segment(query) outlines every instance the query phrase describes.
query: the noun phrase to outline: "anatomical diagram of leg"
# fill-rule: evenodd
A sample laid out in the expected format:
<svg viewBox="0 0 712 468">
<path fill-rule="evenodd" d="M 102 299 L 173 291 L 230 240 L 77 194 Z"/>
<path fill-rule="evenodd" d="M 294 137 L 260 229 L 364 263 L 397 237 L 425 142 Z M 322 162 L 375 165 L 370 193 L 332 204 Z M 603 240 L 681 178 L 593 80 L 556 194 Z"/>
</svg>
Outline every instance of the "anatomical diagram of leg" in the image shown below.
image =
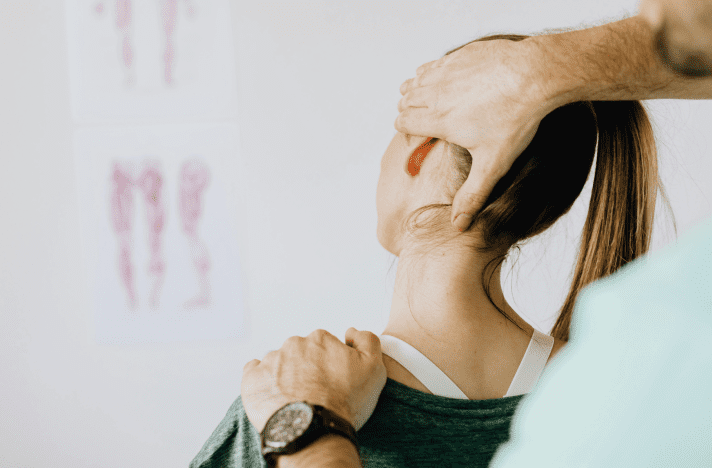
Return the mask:
<svg viewBox="0 0 712 468">
<path fill-rule="evenodd" d="M 163 183 L 163 176 L 159 161 L 146 159 L 143 173 L 137 178 L 135 185 L 141 190 L 146 208 L 146 218 L 148 229 L 148 236 L 150 256 L 148 268 L 149 274 L 152 280 L 152 285 L 149 297 L 149 307 L 154 310 L 158 308 L 161 288 L 165 274 L 165 261 L 162 251 L 162 235 L 165 223 L 165 216 L 164 199 L 162 195 Z"/>
<path fill-rule="evenodd" d="M 164 67 L 164 82 L 170 86 L 173 82 L 173 68 L 175 55 L 174 50 L 174 40 L 173 36 L 175 28 L 177 16 L 177 6 L 178 0 L 161 0 L 161 16 L 163 28 L 165 36 Z M 187 10 L 189 18 L 195 16 L 195 6 L 189 1 L 187 1 Z"/>
<path fill-rule="evenodd" d="M 134 311 L 137 306 L 137 299 L 134 284 L 134 270 L 131 262 L 132 250 L 132 243 L 131 234 L 134 211 L 132 190 L 133 184 L 131 167 L 115 162 L 112 169 L 112 178 L 113 184 L 110 202 L 113 228 L 119 241 L 118 258 L 119 271 L 122 284 L 127 294 L 129 308 Z"/>
<path fill-rule="evenodd" d="M 207 166 L 200 161 L 196 159 L 184 163 L 181 170 L 179 194 L 179 206 L 182 225 L 183 230 L 188 239 L 188 244 L 195 269 L 198 277 L 199 291 L 197 295 L 184 303 L 184 307 L 191 309 L 198 307 L 208 306 L 210 302 L 210 286 L 208 280 L 208 273 L 210 269 L 210 260 L 207 248 L 203 240 L 199 238 L 197 230 L 202 211 L 202 197 L 209 182 L 209 172 Z"/>
<path fill-rule="evenodd" d="M 132 67 L 134 52 L 132 44 L 132 38 L 134 26 L 133 21 L 132 0 L 115 0 L 115 24 L 121 36 L 121 49 L 120 53 L 125 73 L 124 86 L 129 87 L 134 85 L 136 81 L 135 71 Z M 174 35 L 178 12 L 178 0 L 159 0 L 159 8 L 160 20 L 165 36 L 165 44 L 163 56 L 164 62 L 164 82 L 168 85 L 173 84 L 173 71 L 175 54 Z M 196 9 L 191 1 L 186 0 L 188 16 L 192 18 L 196 15 Z M 95 4 L 94 8 L 97 14 L 101 15 L 104 10 L 104 2 L 100 1 Z"/>
<path fill-rule="evenodd" d="M 164 80 L 168 85 L 172 84 L 173 78 L 172 78 L 174 51 L 173 35 L 177 14 L 177 0 L 163 0 L 161 6 L 161 15 L 166 41 L 164 56 Z"/>
<path fill-rule="evenodd" d="M 115 0 L 115 24 L 121 35 L 121 55 L 124 68 L 126 73 L 124 83 L 127 87 L 132 86 L 135 82 L 135 75 L 132 67 L 134 51 L 132 45 L 132 0 Z M 101 15 L 104 10 L 104 2 L 100 1 L 94 7 L 97 14 Z"/>
</svg>

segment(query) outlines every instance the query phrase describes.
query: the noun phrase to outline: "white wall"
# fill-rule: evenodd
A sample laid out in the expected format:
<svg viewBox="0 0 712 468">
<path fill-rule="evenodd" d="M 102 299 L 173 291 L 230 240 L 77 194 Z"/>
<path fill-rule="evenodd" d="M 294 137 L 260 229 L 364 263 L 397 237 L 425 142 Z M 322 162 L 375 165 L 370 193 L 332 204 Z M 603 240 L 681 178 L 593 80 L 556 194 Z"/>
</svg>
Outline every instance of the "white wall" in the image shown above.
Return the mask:
<svg viewBox="0 0 712 468">
<path fill-rule="evenodd" d="M 240 154 L 246 198 L 237 217 L 241 263 L 249 339 L 110 346 L 97 344 L 80 238 L 78 199 L 74 169 L 67 42 L 62 1 L 0 1 L 0 157 L 2 172 L 0 187 L 0 375 L 0 467 L 186 467 L 239 395 L 243 364 L 281 346 L 286 338 L 324 328 L 341 339 L 349 326 L 381 333 L 389 311 L 395 267 L 386 275 L 392 257 L 377 243 L 375 197 L 381 156 L 393 135 L 400 86 L 423 63 L 439 58 L 448 50 L 483 35 L 498 32 L 527 33 L 550 28 L 577 27 L 637 11 L 637 1 L 577 2 L 573 0 L 423 1 L 231 2 L 239 103 Z M 657 126 L 663 180 L 670 195 L 680 235 L 712 213 L 711 103 L 662 100 L 649 105 Z M 587 190 L 566 219 L 527 247 L 503 288 L 514 307 L 538 329 L 548 333 L 563 299 L 588 201 Z M 654 238 L 654 251 L 673 240 L 669 216 L 661 210 Z"/>
</svg>

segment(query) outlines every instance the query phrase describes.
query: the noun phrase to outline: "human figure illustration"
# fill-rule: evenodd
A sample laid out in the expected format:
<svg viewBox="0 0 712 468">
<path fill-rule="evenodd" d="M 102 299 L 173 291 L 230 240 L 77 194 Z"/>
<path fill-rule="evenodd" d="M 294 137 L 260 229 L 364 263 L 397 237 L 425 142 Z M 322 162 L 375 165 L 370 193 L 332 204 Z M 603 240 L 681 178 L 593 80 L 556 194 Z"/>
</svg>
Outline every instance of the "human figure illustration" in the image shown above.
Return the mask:
<svg viewBox="0 0 712 468">
<path fill-rule="evenodd" d="M 113 187 L 110 202 L 113 227 L 119 241 L 118 263 L 120 276 L 128 296 L 128 305 L 131 310 L 136 310 L 137 300 L 134 284 L 133 266 L 131 262 L 132 245 L 131 234 L 134 212 L 132 188 L 133 184 L 131 167 L 114 161 L 112 173 Z"/>
<path fill-rule="evenodd" d="M 131 0 L 116 0 L 116 26 L 121 35 L 121 55 L 124 68 L 126 73 L 124 81 L 124 85 L 128 87 L 132 86 L 136 82 L 135 73 L 132 66 L 133 64 L 132 29 L 132 4 Z M 95 10 L 97 14 L 101 14 L 104 10 L 104 2 L 99 1 L 95 6 Z"/>
<path fill-rule="evenodd" d="M 178 0 L 161 0 L 161 17 L 166 41 L 164 55 L 164 80 L 167 85 L 173 85 L 173 62 L 175 55 L 173 36 L 177 15 L 177 6 Z M 194 6 L 190 0 L 186 0 L 188 16 L 195 17 L 195 10 Z"/>
<path fill-rule="evenodd" d="M 165 261 L 162 251 L 162 234 L 165 222 L 165 214 L 164 201 L 162 196 L 163 176 L 159 161 L 148 159 L 141 175 L 137 178 L 135 185 L 142 191 L 145 203 L 150 251 L 150 257 L 148 270 L 153 279 L 153 283 L 149 298 L 149 305 L 154 311 L 158 308 L 160 292 L 165 274 Z"/>
<path fill-rule="evenodd" d="M 210 268 L 210 260 L 205 243 L 199 238 L 197 230 L 199 220 L 202 213 L 202 197 L 209 181 L 209 174 L 207 166 L 197 159 L 184 162 L 181 170 L 179 194 L 179 208 L 183 230 L 187 237 L 192 259 L 197 272 L 200 290 L 197 295 L 184 303 L 184 307 L 190 309 L 210 305 L 210 289 L 208 279 L 208 272 Z"/>
<path fill-rule="evenodd" d="M 127 88 L 134 85 L 136 81 L 134 68 L 132 68 L 134 51 L 132 45 L 132 0 L 116 0 L 116 26 L 121 34 L 121 55 L 126 75 L 124 83 Z M 173 84 L 173 71 L 175 51 L 173 36 L 178 14 L 177 4 L 179 0 L 158 0 L 162 26 L 165 37 L 165 43 L 163 56 L 164 64 L 164 82 L 169 86 Z M 196 13 L 193 3 L 189 0 L 185 0 L 187 5 L 187 13 L 190 18 L 194 17 Z M 104 2 L 100 1 L 95 6 L 96 13 L 100 15 L 104 10 Z"/>
</svg>

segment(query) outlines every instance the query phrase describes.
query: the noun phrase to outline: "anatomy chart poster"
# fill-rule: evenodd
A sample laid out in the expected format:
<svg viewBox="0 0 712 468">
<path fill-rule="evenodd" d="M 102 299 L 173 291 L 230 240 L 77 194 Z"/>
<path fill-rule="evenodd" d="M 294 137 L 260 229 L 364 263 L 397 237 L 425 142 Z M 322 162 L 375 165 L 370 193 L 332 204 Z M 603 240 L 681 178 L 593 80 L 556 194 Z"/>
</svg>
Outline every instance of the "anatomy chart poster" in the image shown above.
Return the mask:
<svg viewBox="0 0 712 468">
<path fill-rule="evenodd" d="M 175 118 L 223 120 L 236 118 L 236 72 L 229 0 L 65 0 L 65 7 L 68 41 L 70 80 L 74 121 L 79 124 L 83 123 L 141 121 L 171 121 Z"/>
<path fill-rule="evenodd" d="M 80 129 L 75 132 L 74 150 L 79 202 L 83 252 L 94 314 L 97 343 L 108 344 L 153 343 L 215 339 L 233 339 L 243 334 L 245 312 L 242 288 L 239 237 L 240 176 L 236 124 L 173 124 L 169 125 Z"/>
</svg>

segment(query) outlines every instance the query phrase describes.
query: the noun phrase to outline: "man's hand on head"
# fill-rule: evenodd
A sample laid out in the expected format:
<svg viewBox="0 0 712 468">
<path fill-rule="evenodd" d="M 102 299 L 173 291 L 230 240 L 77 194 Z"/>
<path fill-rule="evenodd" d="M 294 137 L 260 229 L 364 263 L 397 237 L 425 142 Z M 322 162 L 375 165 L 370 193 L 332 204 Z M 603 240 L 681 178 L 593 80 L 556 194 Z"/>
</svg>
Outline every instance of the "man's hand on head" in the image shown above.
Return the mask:
<svg viewBox="0 0 712 468">
<path fill-rule="evenodd" d="M 473 215 L 478 212 L 496 184 L 508 171 L 517 158 L 531 142 L 542 119 L 553 109 L 546 85 L 546 80 L 542 80 L 541 52 L 537 44 L 526 40 L 520 41 L 500 39 L 473 42 L 442 58 L 425 64 L 418 68 L 416 77 L 405 81 L 399 90 L 403 96 L 398 104 L 399 115 L 394 126 L 400 132 L 412 135 L 435 137 L 458 145 L 468 150 L 473 158 L 472 168 L 467 180 L 458 191 L 453 202 L 452 221 L 456 228 L 468 229 L 472 218 L 455 220 L 460 213 Z"/>
</svg>

